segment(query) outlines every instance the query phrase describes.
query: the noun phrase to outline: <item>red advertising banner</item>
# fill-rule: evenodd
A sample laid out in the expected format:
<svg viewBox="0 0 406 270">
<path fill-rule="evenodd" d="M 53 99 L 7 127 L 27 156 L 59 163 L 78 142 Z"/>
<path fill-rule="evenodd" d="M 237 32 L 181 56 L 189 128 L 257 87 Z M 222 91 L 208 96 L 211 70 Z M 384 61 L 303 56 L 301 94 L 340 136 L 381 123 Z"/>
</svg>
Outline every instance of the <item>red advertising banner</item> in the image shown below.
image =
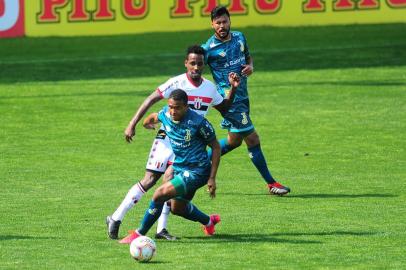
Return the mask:
<svg viewBox="0 0 406 270">
<path fill-rule="evenodd" d="M 5 37 L 17 37 L 25 35 L 24 18 L 24 0 L 0 0 L 0 38 Z"/>
</svg>

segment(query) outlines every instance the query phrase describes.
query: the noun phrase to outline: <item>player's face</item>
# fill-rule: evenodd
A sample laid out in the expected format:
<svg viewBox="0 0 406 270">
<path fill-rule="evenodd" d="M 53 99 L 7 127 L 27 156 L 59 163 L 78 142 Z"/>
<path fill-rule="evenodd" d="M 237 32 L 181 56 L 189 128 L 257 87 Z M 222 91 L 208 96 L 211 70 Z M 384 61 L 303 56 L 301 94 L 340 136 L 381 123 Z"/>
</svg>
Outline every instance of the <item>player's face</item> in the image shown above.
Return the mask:
<svg viewBox="0 0 406 270">
<path fill-rule="evenodd" d="M 229 36 L 231 21 L 230 23 L 230 18 L 225 14 L 221 16 L 213 19 L 212 24 L 212 28 L 214 29 L 216 37 L 222 40 L 227 39 Z"/>
<path fill-rule="evenodd" d="M 182 119 L 186 112 L 188 108 L 188 106 L 181 101 L 173 100 L 175 99 L 169 99 L 168 102 L 169 112 L 171 116 L 172 120 L 176 121 L 180 121 Z"/>
<path fill-rule="evenodd" d="M 204 56 L 200 54 L 190 53 L 185 61 L 185 67 L 187 68 L 187 72 L 190 78 L 195 81 L 200 81 L 204 66 Z"/>
</svg>

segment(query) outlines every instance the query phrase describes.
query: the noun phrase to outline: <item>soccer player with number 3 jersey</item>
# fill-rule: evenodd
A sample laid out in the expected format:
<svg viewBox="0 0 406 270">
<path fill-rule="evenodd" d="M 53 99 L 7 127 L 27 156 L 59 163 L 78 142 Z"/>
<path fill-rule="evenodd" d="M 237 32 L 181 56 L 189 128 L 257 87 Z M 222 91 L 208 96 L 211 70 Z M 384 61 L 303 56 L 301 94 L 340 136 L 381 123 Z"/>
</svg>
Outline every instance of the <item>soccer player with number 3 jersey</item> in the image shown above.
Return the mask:
<svg viewBox="0 0 406 270">
<path fill-rule="evenodd" d="M 271 194 L 280 195 L 284 195 L 290 192 L 290 189 L 276 181 L 272 176 L 267 166 L 266 161 L 260 146 L 260 140 L 249 115 L 250 109 L 247 87 L 247 77 L 253 73 L 253 61 L 248 49 L 246 38 L 241 32 L 235 31 L 230 31 L 231 20 L 228 10 L 223 6 L 218 6 L 211 11 L 211 23 L 214 30 L 214 35 L 209 38 L 206 43 L 202 45 L 205 51 L 205 62 L 209 65 L 218 90 L 222 95 L 226 95 L 230 85 L 227 79 L 229 73 L 234 72 L 241 76 L 241 81 L 239 87 L 237 88 L 233 102 L 227 113 L 223 115 L 224 119 L 222 123 L 222 127 L 228 130 L 228 138 L 220 140 L 221 150 L 222 155 L 240 146 L 244 140 L 248 148 L 249 157 L 266 182 Z"/>
<path fill-rule="evenodd" d="M 144 127 L 149 128 L 153 127 L 156 123 L 161 122 L 164 130 L 169 138 L 175 157 L 173 165 L 174 175 L 169 182 L 163 183 L 160 187 L 155 190 L 152 199 L 139 228 L 130 232 L 131 233 L 119 242 L 128 244 L 138 237 L 146 234 L 161 214 L 165 201 L 171 199 L 171 211 L 175 214 L 189 220 L 201 223 L 203 226 L 203 230 L 206 235 L 213 235 L 215 231 L 215 225 L 220 222 L 220 215 L 214 214 L 209 216 L 201 211 L 191 202 L 197 189 L 207 184 L 208 189 L 212 198 L 215 198 L 216 184 L 215 179 L 220 160 L 220 147 L 215 135 L 215 132 L 212 126 L 205 118 L 195 111 L 191 110 L 188 105 L 188 97 L 184 90 L 176 89 L 169 96 L 168 105 L 158 113 L 154 113 L 148 116 L 144 121 Z M 208 145 L 212 150 L 212 154 L 209 158 L 206 148 Z"/>
</svg>

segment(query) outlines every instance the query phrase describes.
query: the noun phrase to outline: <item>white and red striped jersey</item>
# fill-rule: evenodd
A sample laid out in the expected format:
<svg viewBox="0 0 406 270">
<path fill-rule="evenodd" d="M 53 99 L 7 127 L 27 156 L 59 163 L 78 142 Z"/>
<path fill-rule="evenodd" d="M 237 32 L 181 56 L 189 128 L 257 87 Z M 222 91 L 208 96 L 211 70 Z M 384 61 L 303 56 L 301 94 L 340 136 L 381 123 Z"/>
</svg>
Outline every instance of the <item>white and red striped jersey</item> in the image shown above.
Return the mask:
<svg viewBox="0 0 406 270">
<path fill-rule="evenodd" d="M 188 97 L 188 104 L 191 109 L 195 111 L 202 116 L 206 115 L 210 106 L 215 106 L 219 104 L 223 101 L 223 97 L 218 93 L 215 85 L 210 81 L 204 78 L 203 78 L 201 85 L 195 85 L 193 81 L 189 77 L 186 72 L 170 79 L 161 85 L 157 89 L 158 93 L 164 98 L 168 98 L 172 91 L 179 89 L 183 90 L 187 93 Z"/>
</svg>

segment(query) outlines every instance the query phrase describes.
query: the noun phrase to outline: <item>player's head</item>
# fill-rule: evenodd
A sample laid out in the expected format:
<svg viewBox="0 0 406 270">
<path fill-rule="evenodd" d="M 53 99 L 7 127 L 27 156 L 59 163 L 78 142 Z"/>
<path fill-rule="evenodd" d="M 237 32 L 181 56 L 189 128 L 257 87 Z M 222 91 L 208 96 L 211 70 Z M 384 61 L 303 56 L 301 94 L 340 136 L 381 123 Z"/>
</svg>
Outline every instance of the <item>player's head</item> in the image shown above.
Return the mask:
<svg viewBox="0 0 406 270">
<path fill-rule="evenodd" d="M 201 46 L 197 45 L 193 45 L 189 47 L 188 47 L 186 55 L 185 64 L 185 68 L 186 66 L 188 76 L 194 81 L 199 82 L 201 81 L 201 78 L 204 67 L 204 50 Z"/>
<path fill-rule="evenodd" d="M 211 16 L 212 28 L 214 29 L 216 37 L 220 39 L 221 40 L 228 39 L 229 37 L 231 23 L 230 19 L 230 15 L 226 7 L 222 6 L 216 6 L 211 12 Z"/>
<path fill-rule="evenodd" d="M 179 121 L 183 118 L 186 113 L 188 109 L 188 97 L 185 91 L 181 90 L 182 89 L 177 89 L 170 93 L 168 100 L 169 114 L 170 114 L 173 121 Z"/>
</svg>

